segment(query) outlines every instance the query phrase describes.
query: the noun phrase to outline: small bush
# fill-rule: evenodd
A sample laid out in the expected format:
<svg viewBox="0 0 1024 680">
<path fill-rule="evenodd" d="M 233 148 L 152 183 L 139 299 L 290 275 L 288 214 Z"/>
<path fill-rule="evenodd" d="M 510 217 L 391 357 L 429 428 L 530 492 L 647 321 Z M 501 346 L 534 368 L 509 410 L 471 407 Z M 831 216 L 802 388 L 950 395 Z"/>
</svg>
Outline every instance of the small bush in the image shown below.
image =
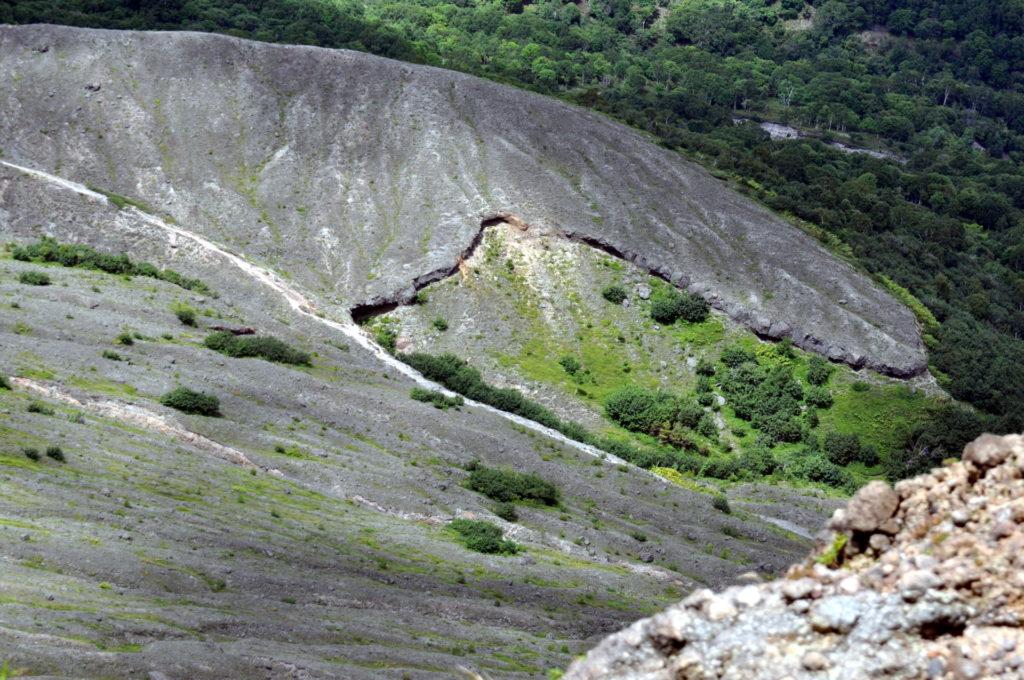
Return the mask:
<svg viewBox="0 0 1024 680">
<path fill-rule="evenodd" d="M 576 376 L 578 374 L 582 367 L 578 360 L 571 356 L 564 356 L 559 359 L 559 363 L 565 371 L 567 373 L 572 376 Z"/>
<path fill-rule="evenodd" d="M 11 390 L 11 386 L 7 377 L 0 374 L 0 389 L 5 390 Z"/>
<path fill-rule="evenodd" d="M 553 484 L 532 473 L 523 473 L 475 465 L 466 483 L 466 487 L 499 502 L 534 501 L 551 506 L 557 505 L 559 500 L 559 489 Z"/>
<path fill-rule="evenodd" d="M 461 542 L 468 549 L 487 554 L 510 555 L 518 553 L 520 549 L 516 543 L 503 539 L 503 533 L 497 525 L 485 521 L 461 519 L 455 519 L 447 525 L 458 534 Z"/>
<path fill-rule="evenodd" d="M 635 531 L 631 531 L 629 535 L 635 540 L 642 543 L 648 541 L 646 534 L 639 531 L 633 530 Z"/>
<path fill-rule="evenodd" d="M 807 376 L 808 382 L 813 385 L 822 386 L 827 382 L 832 372 L 833 368 L 824 357 L 816 356 L 812 356 L 808 362 L 808 372 Z"/>
<path fill-rule="evenodd" d="M 105 350 L 100 354 L 103 358 L 114 361 L 121 361 L 123 360 L 122 356 L 118 353 L 110 350 Z"/>
<path fill-rule="evenodd" d="M 713 363 L 702 357 L 698 362 L 695 369 L 697 375 L 705 377 L 710 377 L 715 375 L 716 371 L 715 367 Z"/>
<path fill-rule="evenodd" d="M 693 323 L 705 321 L 710 311 L 709 303 L 702 297 L 685 292 L 681 293 L 673 290 L 656 296 L 652 301 L 651 308 L 651 316 L 655 321 L 669 326 L 679 320 Z"/>
<path fill-rule="evenodd" d="M 626 299 L 627 295 L 626 290 L 621 285 L 613 284 L 602 289 L 601 294 L 607 301 L 616 304 L 621 304 Z"/>
<path fill-rule="evenodd" d="M 54 411 L 43 403 L 36 401 L 31 401 L 26 408 L 27 412 L 50 416 L 54 415 Z"/>
<path fill-rule="evenodd" d="M 391 354 L 395 354 L 398 335 L 397 330 L 390 325 L 381 325 L 375 329 L 374 334 L 375 341 Z"/>
<path fill-rule="evenodd" d="M 721 362 L 730 368 L 734 368 L 744 363 L 749 362 L 756 363 L 756 354 L 752 351 L 739 346 L 731 346 L 725 348 L 722 352 L 720 358 Z"/>
<path fill-rule="evenodd" d="M 845 469 L 831 462 L 823 456 L 815 454 L 808 454 L 797 459 L 792 463 L 787 465 L 785 471 L 791 477 L 825 484 L 834 488 L 848 488 L 852 483 L 852 477 Z"/>
<path fill-rule="evenodd" d="M 129 346 L 134 345 L 134 338 L 132 333 L 128 331 L 124 331 L 115 338 L 115 342 L 122 345 Z"/>
<path fill-rule="evenodd" d="M 495 506 L 494 511 L 495 515 L 508 522 L 516 522 L 519 518 L 515 504 L 511 502 L 500 502 Z"/>
<path fill-rule="evenodd" d="M 196 310 L 187 304 L 180 303 L 173 306 L 173 311 L 180 322 L 184 325 L 192 327 L 196 326 Z"/>
<path fill-rule="evenodd" d="M 215 396 L 194 391 L 183 387 L 179 387 L 161 396 L 160 404 L 186 413 L 214 417 L 220 416 L 219 405 L 219 399 Z"/>
<path fill-rule="evenodd" d="M 204 341 L 204 346 L 234 358 L 259 358 L 273 362 L 295 365 L 311 366 L 311 356 L 307 353 L 295 349 L 273 336 L 236 336 L 226 331 L 218 331 L 207 336 Z"/>
<path fill-rule="evenodd" d="M 700 435 L 713 440 L 717 439 L 718 433 L 718 429 L 714 419 L 710 414 L 705 413 L 700 419 L 697 426 L 697 431 Z"/>
<path fill-rule="evenodd" d="M 443 410 L 450 408 L 457 408 L 464 405 L 464 399 L 458 395 L 451 397 L 447 396 L 440 391 L 424 389 L 425 388 L 414 387 L 410 393 L 410 397 L 415 400 L 433 404 L 435 408 Z"/>
<path fill-rule="evenodd" d="M 61 462 L 66 462 L 66 457 L 62 450 L 59 446 L 48 446 L 45 452 L 48 457 L 56 461 Z"/>
<path fill-rule="evenodd" d="M 853 383 L 852 387 L 853 391 L 858 392 L 866 392 L 870 390 L 870 385 L 867 383 L 862 381 L 858 381 Z"/>
<path fill-rule="evenodd" d="M 45 286 L 52 284 L 50 278 L 45 272 L 31 271 L 21 272 L 18 278 L 19 282 L 26 285 Z"/>
<path fill-rule="evenodd" d="M 39 449 L 26 447 L 22 449 L 23 454 L 29 459 L 33 461 L 40 461 L 40 454 L 38 450 Z"/>
<path fill-rule="evenodd" d="M 805 395 L 805 401 L 809 405 L 825 409 L 830 408 L 833 404 L 833 399 L 832 395 L 828 389 L 822 386 L 815 385 L 809 388 Z"/>
<path fill-rule="evenodd" d="M 825 454 L 829 461 L 836 465 L 843 466 L 847 465 L 862 458 L 862 449 L 860 441 L 856 434 L 846 434 L 835 432 L 827 432 L 824 438 L 823 449 Z"/>
<path fill-rule="evenodd" d="M 444 319 L 440 317 L 433 319 L 432 325 L 435 329 L 441 332 L 444 332 L 448 330 L 449 326 L 448 322 Z"/>
<path fill-rule="evenodd" d="M 136 275 L 150 277 L 166 281 L 185 289 L 216 297 L 215 293 L 202 281 L 186 277 L 173 270 L 161 270 L 147 262 L 133 262 L 125 254 L 115 255 L 98 251 L 89 246 L 78 244 L 63 244 L 50 237 L 44 237 L 38 243 L 15 247 L 12 254 L 15 260 L 30 262 L 53 262 L 65 267 L 76 267 L 103 271 L 111 274 L 132 276 Z"/>
<path fill-rule="evenodd" d="M 712 506 L 716 509 L 726 514 L 731 514 L 731 509 L 727 497 L 723 494 L 717 494 L 712 501 Z"/>
</svg>

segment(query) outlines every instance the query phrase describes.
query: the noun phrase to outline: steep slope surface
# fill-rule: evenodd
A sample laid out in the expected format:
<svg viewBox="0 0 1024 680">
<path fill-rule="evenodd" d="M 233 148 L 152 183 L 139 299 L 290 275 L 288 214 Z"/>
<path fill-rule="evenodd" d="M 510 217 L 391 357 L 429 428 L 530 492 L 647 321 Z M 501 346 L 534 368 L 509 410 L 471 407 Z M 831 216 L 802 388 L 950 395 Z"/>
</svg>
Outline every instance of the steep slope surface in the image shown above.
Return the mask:
<svg viewBox="0 0 1024 680">
<path fill-rule="evenodd" d="M 670 609 L 610 637 L 569 670 L 566 680 L 610 679 L 811 678 L 1019 678 L 1024 672 L 1024 629 L 1021 612 L 1024 583 L 1021 552 L 1024 542 L 1024 437 L 984 435 L 966 447 L 962 461 L 895 485 L 895 489 L 876 481 L 861 489 L 845 509 L 835 513 L 815 555 L 791 569 L 786 579 L 761 586 L 733 588 L 719 594 L 701 590 Z"/>
<path fill-rule="evenodd" d="M 0 28 L 0 73 L 7 95 L 0 103 L 0 149 L 5 158 L 142 201 L 216 239 L 270 263 L 318 293 L 338 297 L 350 306 L 409 297 L 415 280 L 451 267 L 490 215 L 511 210 L 527 223 L 559 230 L 611 248 L 677 284 L 705 295 L 732 317 L 771 337 L 791 336 L 797 345 L 898 376 L 924 370 L 924 353 L 912 313 L 806 235 L 728 189 L 674 153 L 659 148 L 635 132 L 595 114 L 467 76 L 344 51 L 266 45 L 210 35 L 179 33 L 125 33 L 42 26 Z M 8 221 L 33 220 L 30 204 L 7 205 Z"/>
<path fill-rule="evenodd" d="M 312 304 L 301 287 L 191 232 L 190 223 L 171 224 L 62 178 L 0 162 L 0 214 L 24 216 L 0 224 L 0 241 L 26 243 L 47 235 L 158 263 L 204 281 L 218 295 L 200 294 L 161 280 L 19 261 L 0 250 L 0 372 L 14 389 L 0 389 L 0 657 L 18 676 L 219 678 L 232 677 L 450 677 L 460 665 L 498 677 L 528 677 L 565 663 L 594 639 L 700 584 L 724 585 L 749 572 L 773 573 L 807 548 L 805 540 L 762 521 L 737 497 L 733 516 L 712 509 L 709 498 L 524 426 L 476 405 L 443 412 L 408 397 L 416 379 L 379 355 L 346 317 L 346 306 Z M 484 465 L 534 472 L 561 489 L 560 507 L 520 505 L 516 523 L 497 519 L 493 502 L 463 486 L 466 464 L 477 457 Z M 312 367 L 291 367 L 251 358 L 230 358 L 203 347 L 203 335 L 216 325 L 251 327 L 313 354 Z M 483 555 L 464 549 L 444 525 L 453 517 L 490 519 L 524 549 L 516 556 Z M 159 395 L 179 384 L 220 396 L 222 419 L 183 415 L 158 403 Z M 812 507 L 804 516 L 827 514 L 829 500 L 784 492 L 779 504 Z M 185 325 L 174 316 L 181 303 L 196 307 L 195 326 Z M 48 274 L 52 285 L 36 286 L 20 281 L 26 273 Z M 64 464 L 43 454 L 50 446 L 62 447 Z"/>
</svg>

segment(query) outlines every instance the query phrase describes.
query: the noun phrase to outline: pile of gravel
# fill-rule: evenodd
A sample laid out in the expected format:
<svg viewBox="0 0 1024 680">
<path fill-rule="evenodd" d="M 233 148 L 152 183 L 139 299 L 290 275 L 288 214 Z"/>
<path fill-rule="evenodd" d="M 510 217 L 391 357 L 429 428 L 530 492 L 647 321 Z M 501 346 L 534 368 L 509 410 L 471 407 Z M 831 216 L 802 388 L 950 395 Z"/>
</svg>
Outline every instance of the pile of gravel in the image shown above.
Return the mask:
<svg viewBox="0 0 1024 680">
<path fill-rule="evenodd" d="M 791 568 L 785 578 L 771 583 L 731 588 L 718 594 L 702 589 L 659 615 L 640 621 L 608 638 L 568 670 L 566 679 L 615 678 L 1024 678 L 1024 437 L 984 435 L 966 447 L 961 461 L 891 487 L 876 481 L 861 489 L 844 510 L 837 510 L 811 558 Z"/>
</svg>

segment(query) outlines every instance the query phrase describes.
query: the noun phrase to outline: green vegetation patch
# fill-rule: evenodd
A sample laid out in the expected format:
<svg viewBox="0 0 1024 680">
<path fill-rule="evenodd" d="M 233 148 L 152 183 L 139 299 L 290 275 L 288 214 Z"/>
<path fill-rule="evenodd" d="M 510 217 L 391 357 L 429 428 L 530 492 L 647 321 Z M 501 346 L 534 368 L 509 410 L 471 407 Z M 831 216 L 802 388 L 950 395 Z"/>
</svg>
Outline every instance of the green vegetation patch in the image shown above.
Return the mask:
<svg viewBox="0 0 1024 680">
<path fill-rule="evenodd" d="M 221 416 L 219 400 L 216 396 L 194 391 L 184 387 L 178 387 L 166 393 L 160 397 L 160 404 L 186 413 L 214 417 Z"/>
<path fill-rule="evenodd" d="M 461 543 L 468 549 L 487 554 L 514 555 L 520 551 L 520 547 L 512 541 L 504 540 L 502 530 L 493 523 L 479 520 L 455 519 L 448 525 L 458 536 Z"/>
<path fill-rule="evenodd" d="M 160 269 L 148 262 L 134 262 L 124 253 L 117 255 L 101 252 L 87 245 L 61 243 L 50 237 L 43 237 L 38 243 L 15 247 L 12 253 L 14 259 L 27 262 L 54 263 L 66 267 L 75 267 L 101 271 L 112 274 L 131 276 L 143 276 L 162 280 L 203 295 L 215 296 L 214 292 L 201 280 L 186 277 L 171 269 Z"/>
<path fill-rule="evenodd" d="M 554 507 L 559 501 L 559 490 L 555 485 L 532 473 L 526 473 L 486 467 L 476 463 L 471 465 L 470 475 L 466 482 L 466 487 L 499 502 L 531 501 Z"/>
<path fill-rule="evenodd" d="M 234 358 L 253 357 L 284 364 L 310 366 L 312 362 L 311 354 L 293 348 L 274 336 L 237 336 L 227 331 L 219 331 L 209 334 L 204 341 L 204 345 L 208 348 Z"/>
<path fill-rule="evenodd" d="M 450 408 L 457 408 L 464 405 L 464 400 L 461 396 L 457 396 L 450 397 L 439 391 L 417 387 L 413 387 L 410 393 L 410 397 L 415 400 L 430 403 L 436 408 L 443 410 Z"/>
</svg>

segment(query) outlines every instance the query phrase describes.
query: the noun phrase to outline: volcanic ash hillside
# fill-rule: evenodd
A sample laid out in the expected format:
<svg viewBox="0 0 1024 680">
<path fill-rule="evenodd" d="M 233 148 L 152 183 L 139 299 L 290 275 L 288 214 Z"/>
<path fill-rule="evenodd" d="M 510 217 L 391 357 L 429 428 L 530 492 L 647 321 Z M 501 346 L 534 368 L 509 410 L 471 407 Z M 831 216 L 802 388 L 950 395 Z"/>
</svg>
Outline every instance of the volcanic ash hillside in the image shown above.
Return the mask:
<svg viewBox="0 0 1024 680">
<path fill-rule="evenodd" d="M 862 274 L 837 259 L 811 237 L 736 192 L 682 156 L 609 119 L 553 100 L 465 75 L 346 51 L 262 44 L 207 34 L 102 31 L 50 26 L 0 27 L 0 149 L 5 160 L 139 201 L 214 240 L 275 267 L 308 290 L 351 306 L 410 300 L 415 280 L 452 268 L 488 219 L 507 210 L 534 227 L 555 230 L 616 252 L 682 288 L 688 288 L 754 331 L 843 361 L 899 376 L 916 375 L 927 368 L 924 348 L 912 313 Z M 18 232 L 38 223 L 35 192 L 0 185 L 0 226 Z M 81 218 L 72 211 L 49 216 L 57 225 Z"/>
<path fill-rule="evenodd" d="M 965 448 L 963 461 L 897 484 L 894 490 L 877 481 L 861 489 L 844 510 L 837 510 L 814 556 L 791 568 L 785 579 L 758 586 L 735 587 L 718 594 L 702 589 L 668 610 L 612 635 L 571 668 L 565 677 L 575 680 L 602 678 L 767 678 L 1024 678 L 1024 631 L 1022 627 L 1024 584 L 1024 437 L 984 435 Z"/>
</svg>

